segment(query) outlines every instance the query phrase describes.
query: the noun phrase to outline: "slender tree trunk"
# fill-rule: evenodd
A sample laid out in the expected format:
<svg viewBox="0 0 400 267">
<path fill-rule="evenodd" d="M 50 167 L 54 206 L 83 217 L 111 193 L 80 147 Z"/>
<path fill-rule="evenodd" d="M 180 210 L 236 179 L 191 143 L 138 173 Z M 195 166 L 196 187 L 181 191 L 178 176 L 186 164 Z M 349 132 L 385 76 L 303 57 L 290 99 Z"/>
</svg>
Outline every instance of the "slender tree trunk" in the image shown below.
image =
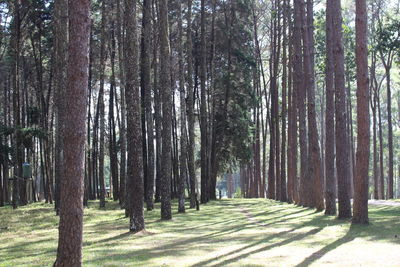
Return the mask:
<svg viewBox="0 0 400 267">
<path fill-rule="evenodd" d="M 336 190 L 335 167 L 334 168 L 335 160 L 335 135 L 334 126 L 335 128 L 334 117 L 335 108 L 334 97 L 335 90 L 334 87 L 334 69 L 333 46 L 333 30 L 332 11 L 333 0 L 327 0 L 326 17 L 326 65 L 325 74 L 326 96 L 325 126 L 326 129 L 325 134 L 325 200 L 326 206 L 325 215 L 336 215 Z"/>
<path fill-rule="evenodd" d="M 194 99 L 193 76 L 193 61 L 192 52 L 193 48 L 192 41 L 192 0 L 188 0 L 187 25 L 187 86 L 188 90 L 187 99 L 188 113 L 187 111 L 188 119 L 188 138 L 189 142 L 188 145 L 188 165 L 190 180 L 190 208 L 194 208 L 196 204 L 196 177 L 195 170 L 194 153 L 195 145 L 194 122 Z"/>
<path fill-rule="evenodd" d="M 128 158 L 126 184 L 127 195 L 126 204 L 129 208 L 130 224 L 129 228 L 131 232 L 137 232 L 143 230 L 145 227 L 143 209 L 144 188 L 143 175 L 142 150 L 141 111 L 140 91 L 138 78 L 138 58 L 139 52 L 137 31 L 136 0 L 125 0 L 125 21 L 126 25 L 125 54 L 125 82 L 127 113 L 127 146 Z"/>
<path fill-rule="evenodd" d="M 115 66 L 116 48 L 115 27 L 114 16 L 115 10 L 113 0 L 110 3 L 110 8 L 112 12 L 112 15 L 110 23 L 110 54 L 111 70 L 110 83 L 109 106 L 109 146 L 110 168 L 110 178 L 111 176 L 110 186 L 112 185 L 113 200 L 118 202 L 120 193 L 119 192 L 119 179 L 118 164 L 116 131 L 115 118 L 114 113 L 114 109 L 116 97 L 116 81 Z"/>
<path fill-rule="evenodd" d="M 276 166 L 276 141 L 276 112 L 277 106 L 275 105 L 277 96 L 276 79 L 274 71 L 274 63 L 276 60 L 276 19 L 271 18 L 271 56 L 269 60 L 270 86 L 270 93 L 271 105 L 269 117 L 270 133 L 270 149 L 269 158 L 268 181 L 268 188 L 267 197 L 271 199 L 276 199 L 276 181 L 277 177 Z M 274 5 L 277 4 L 275 0 Z"/>
<path fill-rule="evenodd" d="M 126 108 L 125 89 L 124 84 L 125 86 L 124 65 L 124 57 L 123 53 L 124 37 L 123 35 L 124 31 L 124 26 L 122 13 L 121 0 L 117 0 L 117 34 L 118 50 L 119 72 L 120 88 L 121 114 L 120 135 L 121 145 L 120 172 L 120 194 L 119 199 L 121 208 L 125 208 L 126 188 L 126 166 L 127 162 L 126 155 L 127 150 L 126 127 Z"/>
<path fill-rule="evenodd" d="M 375 199 L 379 199 L 379 182 L 378 165 L 378 161 L 377 142 L 377 122 L 376 115 L 377 103 L 376 99 L 375 92 L 373 92 L 372 101 L 372 109 L 373 115 L 372 113 L 373 119 L 373 169 L 374 189 L 374 197 Z"/>
<path fill-rule="evenodd" d="M 290 38 L 289 45 L 289 84 L 288 88 L 289 90 L 288 94 L 289 106 L 289 119 L 288 142 L 288 182 L 287 186 L 288 196 L 288 203 L 295 203 L 298 201 L 297 184 L 297 156 L 298 152 L 297 143 L 298 134 L 297 119 L 297 92 L 295 89 L 296 85 L 294 81 L 294 76 L 293 72 L 294 68 L 293 41 L 293 23 L 289 23 L 289 34 Z"/>
<path fill-rule="evenodd" d="M 180 174 L 178 184 L 178 197 L 179 199 L 178 212 L 185 212 L 185 185 L 187 170 L 186 163 L 187 165 L 187 143 L 186 120 L 186 107 L 185 90 L 184 69 L 183 46 L 183 38 L 182 15 L 182 4 L 179 2 L 177 12 L 178 10 L 178 46 L 179 68 L 179 80 L 180 102 Z"/>
<path fill-rule="evenodd" d="M 368 224 L 368 201 L 369 177 L 368 173 L 369 169 L 370 139 L 369 96 L 368 66 L 367 29 L 367 13 L 366 0 L 356 0 L 356 55 L 357 77 L 357 147 L 356 164 L 354 204 L 354 210 L 352 223 Z"/>
<path fill-rule="evenodd" d="M 315 207 L 317 211 L 321 211 L 325 208 L 323 194 L 323 180 L 320 148 L 318 139 L 319 140 L 317 128 L 315 104 L 315 82 L 314 59 L 314 47 L 313 24 L 313 4 L 312 0 L 307 0 L 307 13 L 306 32 L 303 36 L 304 50 L 305 52 L 304 57 L 304 61 L 307 92 L 308 127 L 309 151 L 309 173 L 311 181 L 310 186 L 311 186 L 312 198 L 310 202 L 311 206 Z"/>
<path fill-rule="evenodd" d="M 155 20 L 156 14 L 156 10 L 158 6 L 157 1 L 153 1 L 153 24 L 158 26 L 158 27 L 153 27 L 153 37 L 154 41 L 153 50 L 153 67 L 154 71 L 153 78 L 154 101 L 155 103 L 154 107 L 155 115 L 155 119 L 156 137 L 155 135 L 156 143 L 156 183 L 155 202 L 161 202 L 161 180 L 162 174 L 161 170 L 162 152 L 162 141 L 161 130 L 162 126 L 161 121 L 161 92 L 159 84 L 159 62 L 158 58 L 159 40 L 159 33 L 158 29 L 160 24 Z"/>
<path fill-rule="evenodd" d="M 393 128 L 392 121 L 391 94 L 391 75 L 390 71 L 391 67 L 391 63 L 389 63 L 389 64 L 385 66 L 386 79 L 387 93 L 387 112 L 388 118 L 387 116 L 388 122 L 388 148 L 389 154 L 388 161 L 389 159 L 388 165 L 389 163 L 387 186 L 387 199 L 393 199 L 394 197 L 394 180 L 393 176 L 394 176 L 393 168 L 394 164 L 393 153 Z"/>
<path fill-rule="evenodd" d="M 168 220 L 172 218 L 171 209 L 171 190 L 170 186 L 171 182 L 171 177 L 172 165 L 171 158 L 172 148 L 171 139 L 172 105 L 172 95 L 170 83 L 170 52 L 169 35 L 168 12 L 168 0 L 160 0 L 160 7 L 159 17 L 160 21 L 160 56 L 161 62 L 160 81 L 162 88 L 160 88 L 162 103 L 162 147 L 161 178 L 161 219 Z"/>
<path fill-rule="evenodd" d="M 279 95 L 278 81 L 279 77 L 279 61 L 281 46 L 281 23 L 280 25 L 281 7 L 279 1 L 277 0 L 275 4 L 278 11 L 274 24 L 275 25 L 274 36 L 273 48 L 274 52 L 273 69 L 273 78 L 274 96 L 271 100 L 271 103 L 274 107 L 274 113 L 271 113 L 273 120 L 275 131 L 276 131 L 275 136 L 275 165 L 276 163 L 275 172 L 275 176 L 276 182 L 275 191 L 276 191 L 274 199 L 279 200 L 281 195 L 281 175 L 280 152 L 280 125 Z"/>
<path fill-rule="evenodd" d="M 384 160 L 383 151 L 383 140 L 382 119 L 381 111 L 380 98 L 380 93 L 378 90 L 377 94 L 377 98 L 378 120 L 378 124 L 379 144 L 379 169 L 380 173 L 379 178 L 379 185 L 380 197 L 381 199 L 385 199 L 385 192 L 384 173 L 384 169 L 383 158 Z"/>
<path fill-rule="evenodd" d="M 294 57 L 293 63 L 294 67 L 294 91 L 296 95 L 299 121 L 299 133 L 300 155 L 300 173 L 299 196 L 299 205 L 305 205 L 306 203 L 305 199 L 307 188 L 306 180 L 308 166 L 307 145 L 306 113 L 305 106 L 306 108 L 306 92 L 303 80 L 304 75 L 303 64 L 301 35 L 302 31 L 302 8 L 303 10 L 302 0 L 294 0 L 294 28 L 293 35 Z"/>
<path fill-rule="evenodd" d="M 351 218 L 351 207 L 349 191 L 350 185 L 350 178 L 349 153 L 350 147 L 347 128 L 346 103 L 346 95 L 344 65 L 344 53 L 342 37 L 342 21 L 340 1 L 333 1 L 332 7 L 333 25 L 333 48 L 335 72 L 334 85 L 335 83 L 335 111 L 336 119 L 335 132 L 336 140 L 341 140 L 336 142 L 336 164 L 338 180 L 338 186 L 339 218 Z"/>
<path fill-rule="evenodd" d="M 56 130 L 55 153 L 55 182 L 56 186 L 55 199 L 55 205 L 56 213 L 59 214 L 60 188 L 60 182 L 63 178 L 64 172 L 63 155 L 64 145 L 63 147 L 64 114 L 65 107 L 64 103 L 65 98 L 66 78 L 67 55 L 68 35 L 67 37 L 68 29 L 68 1 L 66 0 L 55 1 L 55 18 L 56 26 L 55 30 L 56 38 L 56 53 L 56 87 L 55 91 L 56 103 L 55 107 L 56 111 Z"/>
<path fill-rule="evenodd" d="M 288 39 L 287 35 L 288 13 L 287 1 L 283 1 L 283 7 L 282 5 L 283 13 L 283 41 L 282 48 L 283 52 L 282 66 L 283 70 L 282 79 L 282 110 L 281 114 L 282 122 L 282 142 L 281 147 L 282 145 L 281 152 L 281 179 L 280 200 L 286 203 L 287 199 L 287 192 L 286 188 L 287 184 L 286 181 L 286 126 L 287 104 L 287 88 L 288 78 L 287 55 Z"/>
<path fill-rule="evenodd" d="M 200 65 L 200 86 L 201 88 L 200 93 L 201 97 L 200 102 L 200 119 L 201 141 L 201 203 L 206 203 L 209 199 L 209 184 L 207 157 L 207 151 L 208 146 L 207 141 L 207 128 L 206 89 L 206 37 L 205 26 L 206 22 L 205 13 L 205 0 L 201 0 L 201 51 L 200 56 L 201 60 Z"/>
<path fill-rule="evenodd" d="M 65 120 L 64 143 L 65 147 L 64 153 L 65 159 L 65 171 L 61 186 L 59 236 L 57 256 L 54 266 L 82 266 L 82 243 L 83 221 L 83 186 L 85 153 L 84 149 L 86 140 L 86 99 L 87 95 L 89 36 L 90 21 L 89 17 L 90 1 L 86 0 L 69 0 L 68 4 L 69 16 L 69 36 L 70 40 L 68 46 L 68 66 L 65 114 L 68 114 Z"/>
<path fill-rule="evenodd" d="M 14 132 L 14 154 L 15 162 L 16 166 L 14 167 L 12 205 L 15 210 L 20 203 L 20 196 L 19 192 L 20 180 L 22 176 L 22 162 L 21 139 L 20 132 L 16 129 L 21 126 L 20 105 L 20 96 L 19 79 L 20 57 L 21 28 L 20 13 L 20 8 L 21 4 L 20 0 L 14 2 L 14 20 L 12 41 L 13 53 L 13 98 L 13 118 L 14 120 L 13 125 L 15 129 Z"/>
<path fill-rule="evenodd" d="M 103 0 L 102 3 L 101 31 L 100 48 L 100 84 L 98 106 L 99 104 L 99 118 L 100 124 L 99 131 L 100 129 L 99 148 L 99 171 L 100 193 L 100 207 L 103 208 L 105 207 L 105 197 L 106 191 L 105 187 L 104 164 L 105 150 L 104 152 L 105 140 L 105 113 L 104 94 L 105 72 L 106 48 L 106 10 L 105 1 Z"/>
<path fill-rule="evenodd" d="M 151 35 L 152 31 L 151 18 L 151 0 L 144 0 L 143 5 L 143 21 L 142 23 L 143 27 L 142 50 L 142 59 L 141 64 L 142 78 L 141 82 L 142 86 L 142 90 L 144 90 L 145 102 L 145 110 L 147 129 L 147 157 L 147 165 L 146 202 L 147 210 L 153 210 L 154 208 L 153 200 L 154 194 L 154 164 L 155 160 L 154 155 L 154 127 L 152 110 L 151 87 L 151 66 L 150 62 L 151 44 Z"/>
</svg>

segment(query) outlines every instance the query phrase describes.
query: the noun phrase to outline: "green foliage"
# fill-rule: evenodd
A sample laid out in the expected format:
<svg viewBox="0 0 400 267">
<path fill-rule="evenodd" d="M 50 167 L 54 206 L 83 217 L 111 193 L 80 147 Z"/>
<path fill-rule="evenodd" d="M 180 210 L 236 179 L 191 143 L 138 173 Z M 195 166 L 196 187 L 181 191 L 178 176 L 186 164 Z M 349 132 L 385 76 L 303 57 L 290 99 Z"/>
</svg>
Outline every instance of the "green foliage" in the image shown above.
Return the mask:
<svg viewBox="0 0 400 267">
<path fill-rule="evenodd" d="M 254 55 L 252 12 L 251 9 L 251 1 L 247 0 L 235 1 L 229 13 L 216 17 L 216 41 L 216 53 L 218 56 L 215 61 L 215 66 L 216 70 L 214 99 L 216 104 L 214 124 L 215 128 L 217 156 L 219 164 L 217 172 L 222 173 L 229 169 L 233 169 L 242 162 L 246 162 L 250 159 L 252 154 L 250 145 L 252 141 L 253 129 L 250 107 L 254 106 L 258 101 L 254 93 L 252 83 L 253 75 L 253 71 L 256 66 L 256 61 Z M 227 15 L 232 21 L 227 20 Z"/>
<path fill-rule="evenodd" d="M 46 139 L 48 136 L 47 132 L 43 129 L 38 127 L 25 127 L 25 128 L 18 126 L 12 127 L 8 126 L 0 125 L 0 136 L 1 138 L 10 136 L 15 133 L 21 141 L 25 148 L 32 148 L 33 144 L 33 138 L 44 139 Z M 13 147 L 7 147 L 7 146 L 3 144 L 3 148 L 8 152 L 12 151 Z"/>
<path fill-rule="evenodd" d="M 237 187 L 235 193 L 234 194 L 234 198 L 243 198 L 243 193 L 242 195 L 241 188 L 239 187 Z"/>
<path fill-rule="evenodd" d="M 377 32 L 377 38 L 378 44 L 377 42 L 376 48 L 378 51 L 382 51 L 383 53 L 387 53 L 391 51 L 395 51 L 398 53 L 400 49 L 400 20 L 390 19 L 387 23 L 383 25 L 379 25 Z"/>
</svg>

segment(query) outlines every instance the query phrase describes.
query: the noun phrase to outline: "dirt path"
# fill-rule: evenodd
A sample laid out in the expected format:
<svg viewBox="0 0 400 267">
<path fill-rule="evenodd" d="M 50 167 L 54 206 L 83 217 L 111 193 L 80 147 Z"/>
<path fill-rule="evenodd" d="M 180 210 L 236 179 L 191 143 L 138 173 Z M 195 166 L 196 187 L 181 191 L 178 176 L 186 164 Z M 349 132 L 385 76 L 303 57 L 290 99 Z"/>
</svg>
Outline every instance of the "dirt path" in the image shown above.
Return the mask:
<svg viewBox="0 0 400 267">
<path fill-rule="evenodd" d="M 400 202 L 397 202 L 389 200 L 370 200 L 369 199 L 368 204 L 373 205 L 385 206 L 400 207 Z"/>
</svg>

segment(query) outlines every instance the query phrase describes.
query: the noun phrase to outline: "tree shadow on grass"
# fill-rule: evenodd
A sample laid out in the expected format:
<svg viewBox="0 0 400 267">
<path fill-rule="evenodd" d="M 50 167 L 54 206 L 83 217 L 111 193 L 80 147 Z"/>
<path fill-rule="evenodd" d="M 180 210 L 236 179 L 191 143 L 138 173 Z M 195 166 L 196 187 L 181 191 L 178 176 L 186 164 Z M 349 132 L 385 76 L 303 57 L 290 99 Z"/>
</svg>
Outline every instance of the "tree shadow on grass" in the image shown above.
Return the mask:
<svg viewBox="0 0 400 267">
<path fill-rule="evenodd" d="M 314 262 L 320 259 L 325 255 L 331 251 L 335 250 L 335 249 L 344 244 L 352 241 L 364 230 L 363 227 L 369 227 L 367 226 L 357 226 L 351 225 L 350 228 L 346 234 L 342 237 L 329 244 L 324 247 L 313 253 L 296 266 L 299 267 L 303 267 L 308 266 Z"/>
<path fill-rule="evenodd" d="M 300 240 L 308 236 L 316 234 L 321 231 L 325 227 L 317 227 L 310 230 L 306 232 L 295 234 L 291 237 L 277 243 L 270 244 L 257 249 L 246 252 L 242 252 L 245 250 L 280 237 L 291 234 L 298 229 L 300 229 L 303 227 L 308 227 L 310 223 L 316 219 L 305 223 L 297 227 L 293 227 L 292 229 L 281 232 L 274 234 L 269 235 L 268 237 L 258 241 L 232 251 L 223 255 L 219 255 L 216 257 L 199 262 L 192 267 L 198 267 L 205 266 L 223 258 L 227 258 L 231 256 L 235 256 L 225 260 L 216 264 L 222 266 L 235 262 L 239 260 L 247 257 L 254 253 L 262 252 L 262 251 L 285 245 L 290 243 L 296 241 Z"/>
</svg>

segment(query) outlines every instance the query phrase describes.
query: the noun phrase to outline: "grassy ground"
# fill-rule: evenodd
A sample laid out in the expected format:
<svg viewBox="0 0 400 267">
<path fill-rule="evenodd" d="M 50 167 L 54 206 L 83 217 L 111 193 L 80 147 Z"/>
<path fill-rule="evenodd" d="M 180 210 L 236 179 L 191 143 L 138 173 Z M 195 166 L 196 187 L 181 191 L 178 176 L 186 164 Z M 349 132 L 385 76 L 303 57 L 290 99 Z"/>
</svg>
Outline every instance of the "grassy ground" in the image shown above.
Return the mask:
<svg viewBox="0 0 400 267">
<path fill-rule="evenodd" d="M 116 203 L 108 202 L 106 210 L 99 210 L 97 202 L 90 203 L 90 207 L 85 210 L 84 243 L 84 266 L 307 266 L 400 266 L 400 207 L 370 206 L 371 225 L 367 226 L 351 226 L 349 222 L 325 216 L 312 210 L 267 200 L 253 200 L 238 199 L 217 201 L 201 206 L 201 211 L 188 210 L 186 214 L 173 213 L 173 221 L 159 221 L 159 210 L 145 213 L 148 232 L 132 235 L 127 232 L 128 221 Z M 52 206 L 40 202 L 12 211 L 10 207 L 0 208 L 0 266 L 50 266 L 55 259 L 58 233 L 57 228 L 58 217 L 54 216 Z"/>
</svg>

